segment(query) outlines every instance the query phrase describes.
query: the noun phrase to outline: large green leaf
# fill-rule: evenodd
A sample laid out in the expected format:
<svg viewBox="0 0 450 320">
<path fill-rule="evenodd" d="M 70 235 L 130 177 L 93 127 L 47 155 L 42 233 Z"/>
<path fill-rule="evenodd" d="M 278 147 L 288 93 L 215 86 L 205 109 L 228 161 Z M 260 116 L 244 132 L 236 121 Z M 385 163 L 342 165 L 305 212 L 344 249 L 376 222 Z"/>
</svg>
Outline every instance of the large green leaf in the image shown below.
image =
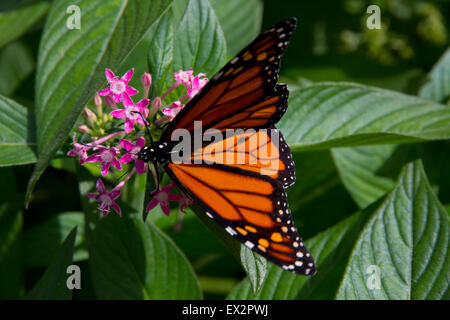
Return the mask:
<svg viewBox="0 0 450 320">
<path fill-rule="evenodd" d="M 443 103 L 447 103 L 450 99 L 450 47 L 433 68 L 428 76 L 429 80 L 421 89 L 419 95 L 424 98 Z"/>
<path fill-rule="evenodd" d="M 12 100 L 0 95 L 0 166 L 7 166 L 32 163 L 36 161 L 35 150 L 35 142 L 34 119 L 33 115 L 28 109 Z"/>
<path fill-rule="evenodd" d="M 13 93 L 24 79 L 30 75 L 33 71 L 35 66 L 34 58 L 27 47 L 22 42 L 18 41 L 6 46 L 0 53 L 0 74 L 7 75 L 0 78 L 0 94 L 9 95 Z"/>
<path fill-rule="evenodd" d="M 76 236 L 76 228 L 74 228 L 67 237 L 63 243 L 60 250 L 54 256 L 50 264 L 45 271 L 42 277 L 30 292 L 28 297 L 31 299 L 47 300 L 52 299 L 62 300 L 63 299 L 68 300 L 72 298 L 72 293 L 67 286 L 67 267 L 72 264 L 74 244 Z"/>
<path fill-rule="evenodd" d="M 391 156 L 397 146 L 395 145 L 385 145 L 381 146 L 365 146 L 349 148 L 337 148 L 332 150 L 332 154 L 344 185 L 358 205 L 363 208 L 372 203 L 379 198 L 392 189 L 394 185 L 394 181 L 390 178 L 381 176 L 377 172 L 384 164 L 387 159 Z"/>
<path fill-rule="evenodd" d="M 418 141 L 450 138 L 450 109 L 445 106 L 415 97 L 386 90 L 353 84 L 341 83 L 319 83 L 291 92 L 289 102 L 289 108 L 279 124 L 286 139 L 293 150 L 311 150 L 360 145 L 414 142 Z"/>
<path fill-rule="evenodd" d="M 202 296 L 199 285 L 191 266 L 179 249 L 175 246 L 171 240 L 149 222 L 145 223 L 140 219 L 126 215 L 122 218 L 111 214 L 99 221 L 89 240 L 90 268 L 94 284 L 98 297 L 104 299 L 200 299 Z"/>
<path fill-rule="evenodd" d="M 44 30 L 40 44 L 36 82 L 36 117 L 39 158 L 28 187 L 26 200 L 29 201 L 30 195 L 37 180 L 45 169 L 56 151 L 67 137 L 83 107 L 94 94 L 105 83 L 104 72 L 105 67 L 115 70 L 142 38 L 145 33 L 166 9 L 172 1 L 154 0 L 150 1 L 144 0 L 64 0 L 53 2 Z M 67 27 L 66 22 L 69 17 L 66 13 L 66 8 L 70 5 L 78 5 L 81 11 L 81 28 L 72 30 Z"/>
<path fill-rule="evenodd" d="M 333 149 L 332 153 L 344 184 L 360 207 L 364 207 L 378 198 L 386 192 L 392 189 L 394 182 L 390 177 L 381 176 L 378 171 L 389 159 L 393 154 L 397 147 L 394 145 L 387 145 L 383 146 L 368 146 L 349 148 L 343 148 Z M 420 93 L 421 97 L 429 99 L 438 102 L 444 102 L 449 99 L 450 89 L 448 78 L 450 74 L 450 50 L 448 50 L 434 68 L 429 75 L 429 82 L 423 86 Z M 435 169 L 435 165 L 429 167 L 429 169 Z M 405 153 L 405 149 L 398 152 Z"/>
<path fill-rule="evenodd" d="M 263 10 L 263 2 L 260 0 L 229 0 L 225 1 L 217 0 L 210 0 L 217 15 L 225 36 L 227 43 L 228 56 L 233 56 L 235 55 L 257 37 L 260 32 L 262 22 Z"/>
<path fill-rule="evenodd" d="M 375 211 L 373 216 L 364 228 L 354 248 L 337 296 L 338 299 L 440 299 L 447 294 L 450 281 L 449 275 L 450 271 L 449 249 L 450 233 L 449 216 L 433 192 L 426 178 L 422 164 L 418 160 L 405 166 L 396 186 Z"/>
<path fill-rule="evenodd" d="M 21 6 L 12 8 L 11 10 L 0 12 L 0 48 L 11 41 L 18 38 L 23 34 L 37 21 L 45 15 L 49 7 L 49 3 L 46 1 L 35 1 L 33 2 L 29 1 Z"/>
<path fill-rule="evenodd" d="M 352 243 L 356 238 L 358 228 L 367 214 L 356 213 L 338 224 L 306 241 L 306 244 L 315 260 L 318 267 L 318 273 L 313 277 L 300 276 L 284 270 L 279 267 L 269 263 L 266 278 L 259 292 L 255 294 L 252 289 L 251 283 L 248 277 L 241 282 L 230 294 L 226 299 L 273 299 L 282 300 L 289 299 L 306 298 L 312 295 L 314 290 L 321 281 L 328 281 L 328 299 L 332 298 L 333 292 L 330 288 L 333 287 L 330 281 L 330 274 L 343 272 L 337 266 L 344 261 L 348 257 Z"/>
<path fill-rule="evenodd" d="M 226 61 L 226 42 L 217 17 L 208 0 L 176 0 L 169 11 L 164 15 L 156 27 L 153 36 L 148 57 L 150 69 L 154 80 L 154 89 L 157 95 L 160 95 L 173 84 L 173 72 L 181 69 L 186 70 L 192 67 L 195 73 L 203 72 L 210 78 Z"/>
<path fill-rule="evenodd" d="M 59 247 L 63 241 L 74 227 L 77 227 L 78 232 L 75 241 L 74 261 L 79 261 L 87 258 L 87 252 L 84 241 L 84 215 L 80 212 L 67 212 L 55 216 L 27 230 L 24 234 L 24 245 L 25 249 L 24 262 L 26 266 L 43 266 L 48 265 L 51 260 L 53 254 Z"/>
</svg>

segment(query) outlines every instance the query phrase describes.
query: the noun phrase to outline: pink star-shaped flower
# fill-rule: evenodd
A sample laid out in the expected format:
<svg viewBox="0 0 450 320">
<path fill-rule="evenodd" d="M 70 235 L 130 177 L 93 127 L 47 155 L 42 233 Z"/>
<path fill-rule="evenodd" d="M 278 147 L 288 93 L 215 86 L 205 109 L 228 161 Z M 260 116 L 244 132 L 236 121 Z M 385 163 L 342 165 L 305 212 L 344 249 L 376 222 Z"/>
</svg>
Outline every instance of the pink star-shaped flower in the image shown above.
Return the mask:
<svg viewBox="0 0 450 320">
<path fill-rule="evenodd" d="M 121 189 L 114 189 L 110 192 L 106 192 L 105 187 L 101 179 L 97 179 L 96 187 L 98 194 L 90 193 L 87 194 L 88 197 L 92 198 L 101 203 L 99 209 L 105 217 L 110 211 L 111 207 L 117 212 L 119 216 L 122 216 L 120 207 L 118 205 L 114 200 L 118 198 L 121 193 Z"/>
<path fill-rule="evenodd" d="M 113 95 L 113 100 L 117 103 L 121 102 L 125 94 L 130 96 L 134 95 L 139 92 L 134 88 L 127 85 L 131 79 L 135 70 L 133 69 L 128 70 L 119 80 L 115 75 L 110 69 L 105 69 L 106 78 L 110 86 L 98 92 L 97 94 L 102 96 L 106 96 Z"/>
<path fill-rule="evenodd" d="M 137 140 L 135 145 L 133 144 L 129 141 L 124 139 L 120 139 L 120 145 L 129 152 L 120 158 L 120 163 L 124 164 L 128 163 L 134 160 L 135 162 L 136 171 L 137 171 L 140 176 L 145 170 L 145 165 L 144 161 L 137 159 L 137 154 L 145 145 L 145 140 L 143 137 L 139 137 Z"/>
<path fill-rule="evenodd" d="M 187 91 L 189 96 L 191 99 L 205 86 L 208 81 L 208 79 L 203 77 L 207 76 L 206 75 L 202 73 L 200 73 L 192 79 L 192 85 L 189 87 L 187 87 Z"/>
<path fill-rule="evenodd" d="M 86 159 L 86 162 L 100 162 L 101 164 L 101 172 L 104 177 L 107 173 L 108 173 L 110 165 L 111 165 L 117 169 L 120 170 L 122 169 L 121 164 L 117 159 L 116 157 L 119 153 L 119 151 L 115 148 L 110 148 L 110 149 L 100 146 L 96 148 L 98 148 L 101 151 L 90 156 Z"/>
<path fill-rule="evenodd" d="M 79 157 L 80 159 L 80 165 L 83 165 L 86 161 L 88 157 L 87 154 L 87 152 L 91 147 L 80 144 L 75 141 L 76 134 L 74 132 L 73 137 L 73 145 L 74 149 L 70 150 L 67 154 L 68 156 L 75 157 Z"/>
<path fill-rule="evenodd" d="M 139 112 L 147 119 L 149 111 L 147 107 L 149 104 L 149 99 L 141 99 L 136 105 L 131 99 L 128 94 L 124 94 L 123 99 L 123 103 L 126 109 L 119 109 L 115 110 L 110 113 L 113 117 L 117 118 L 126 119 L 124 127 L 126 133 L 130 133 L 133 129 L 134 123 L 138 123 L 144 126 L 146 125 L 140 114 L 135 112 Z"/>
<path fill-rule="evenodd" d="M 184 105 L 180 103 L 182 102 L 176 101 L 173 103 L 168 107 L 162 109 L 162 113 L 165 115 L 170 117 L 170 120 L 172 120 L 184 106 Z"/>
<path fill-rule="evenodd" d="M 174 78 L 177 84 L 181 83 L 185 85 L 185 86 L 190 88 L 193 75 L 193 71 L 192 68 L 186 71 L 180 70 L 178 72 L 174 72 Z"/>
<path fill-rule="evenodd" d="M 175 184 L 173 183 L 171 184 L 161 188 L 154 194 L 153 198 L 149 203 L 146 209 L 147 212 L 151 210 L 158 205 L 159 202 L 161 208 L 166 215 L 169 216 L 170 212 L 169 200 L 170 201 L 178 201 L 182 200 L 183 195 L 179 194 L 174 194 L 168 193 L 174 188 Z"/>
</svg>

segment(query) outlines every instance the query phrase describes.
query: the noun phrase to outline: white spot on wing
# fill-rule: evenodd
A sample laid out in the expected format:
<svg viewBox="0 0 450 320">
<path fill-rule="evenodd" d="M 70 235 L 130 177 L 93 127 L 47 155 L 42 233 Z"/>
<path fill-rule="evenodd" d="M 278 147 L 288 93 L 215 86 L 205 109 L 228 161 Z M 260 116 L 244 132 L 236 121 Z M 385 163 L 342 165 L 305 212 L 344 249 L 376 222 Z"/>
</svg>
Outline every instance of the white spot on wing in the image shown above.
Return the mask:
<svg viewBox="0 0 450 320">
<path fill-rule="evenodd" d="M 228 227 L 224 229 L 229 233 L 229 234 L 233 236 L 237 234 L 237 232 L 233 229 L 230 227 Z"/>
<path fill-rule="evenodd" d="M 254 245 L 252 242 L 248 241 L 247 241 L 244 243 L 246 247 L 247 246 L 250 250 L 251 249 L 255 246 Z"/>
</svg>

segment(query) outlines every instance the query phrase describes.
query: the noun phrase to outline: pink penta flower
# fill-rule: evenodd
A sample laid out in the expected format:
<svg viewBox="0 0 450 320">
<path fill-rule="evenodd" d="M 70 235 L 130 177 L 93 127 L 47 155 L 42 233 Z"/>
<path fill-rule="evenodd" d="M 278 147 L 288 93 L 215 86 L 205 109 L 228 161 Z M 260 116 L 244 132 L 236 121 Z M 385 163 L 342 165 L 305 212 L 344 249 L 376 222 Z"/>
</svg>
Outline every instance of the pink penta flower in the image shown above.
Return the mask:
<svg viewBox="0 0 450 320">
<path fill-rule="evenodd" d="M 172 120 L 184 106 L 180 101 L 176 101 L 173 103 L 168 107 L 162 109 L 162 113 L 166 116 L 170 116 L 170 120 Z"/>
<path fill-rule="evenodd" d="M 171 194 L 170 192 L 175 186 L 174 182 L 171 184 L 163 187 L 158 190 L 153 192 L 154 193 L 153 198 L 149 203 L 146 209 L 147 212 L 151 210 L 158 205 L 159 202 L 161 208 L 166 215 L 169 216 L 170 212 L 169 200 L 170 201 L 178 201 L 182 200 L 183 195 L 179 194 Z"/>
<path fill-rule="evenodd" d="M 76 139 L 76 135 L 74 132 L 73 137 L 73 146 L 74 148 L 67 153 L 68 156 L 75 157 L 79 157 L 80 159 L 80 165 L 83 165 L 86 161 L 88 157 L 87 152 L 91 147 L 80 144 L 76 142 L 75 137 Z"/>
<path fill-rule="evenodd" d="M 192 68 L 186 71 L 180 70 L 178 72 L 174 72 L 174 78 L 176 82 L 176 85 L 179 85 L 181 83 L 185 85 L 185 86 L 190 88 L 193 75 L 193 71 Z"/>
<path fill-rule="evenodd" d="M 117 203 L 114 200 L 120 196 L 121 190 L 119 189 L 114 189 L 110 192 L 106 192 L 105 187 L 101 179 L 97 179 L 96 187 L 98 194 L 90 193 L 87 194 L 88 197 L 92 198 L 101 203 L 99 209 L 105 217 L 110 211 L 111 206 L 117 213 L 121 217 L 121 210 Z"/>
<path fill-rule="evenodd" d="M 121 163 L 119 161 L 116 157 L 119 153 L 118 149 L 116 148 L 109 148 L 109 149 L 102 146 L 98 146 L 100 147 L 97 147 L 100 151 L 90 156 L 86 159 L 86 162 L 100 162 L 101 166 L 101 172 L 104 177 L 107 173 L 108 173 L 110 165 L 111 165 L 117 169 L 120 170 L 122 169 Z"/>
<path fill-rule="evenodd" d="M 206 75 L 202 73 L 200 73 L 192 79 L 192 83 L 190 87 L 187 87 L 187 91 L 189 96 L 191 99 L 205 86 L 208 81 L 209 80 L 205 77 Z"/>
<path fill-rule="evenodd" d="M 129 141 L 124 139 L 120 139 L 120 145 L 129 152 L 120 158 L 120 163 L 124 164 L 128 163 L 134 160 L 135 162 L 136 171 L 137 171 L 140 176 L 145 170 L 145 165 L 144 161 L 140 160 L 137 158 L 137 154 L 145 145 L 145 140 L 143 137 L 139 137 L 137 140 L 135 145 L 133 144 Z"/>
<path fill-rule="evenodd" d="M 147 118 L 149 111 L 147 107 L 149 104 L 149 99 L 141 99 L 138 103 L 134 104 L 134 103 L 128 94 L 124 94 L 123 99 L 123 103 L 126 109 L 119 109 L 115 110 L 110 113 L 113 117 L 117 118 L 126 119 L 124 127 L 126 133 L 130 133 L 133 129 L 133 127 L 136 122 L 144 126 L 146 125 L 144 121 L 139 113 L 141 113 L 144 118 Z"/>
<path fill-rule="evenodd" d="M 103 96 L 107 96 L 112 95 L 114 101 L 118 103 L 122 101 L 124 94 L 131 96 L 136 94 L 139 91 L 132 87 L 127 85 L 131 79 L 135 70 L 133 69 L 128 70 L 119 80 L 111 70 L 106 68 L 105 71 L 106 78 L 110 86 L 98 92 L 97 94 Z"/>
</svg>

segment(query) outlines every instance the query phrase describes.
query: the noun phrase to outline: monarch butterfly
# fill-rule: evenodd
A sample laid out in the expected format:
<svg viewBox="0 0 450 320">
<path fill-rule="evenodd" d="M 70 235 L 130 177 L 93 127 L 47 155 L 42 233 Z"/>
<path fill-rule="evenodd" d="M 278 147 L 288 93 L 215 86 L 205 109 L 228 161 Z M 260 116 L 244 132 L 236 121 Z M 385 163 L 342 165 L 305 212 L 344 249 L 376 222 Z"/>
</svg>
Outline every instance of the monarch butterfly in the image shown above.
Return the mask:
<svg viewBox="0 0 450 320">
<path fill-rule="evenodd" d="M 288 90 L 285 84 L 277 84 L 281 58 L 298 21 L 292 17 L 275 25 L 263 33 L 224 66 L 203 88 L 175 117 L 168 125 L 159 141 L 143 148 L 137 155 L 138 159 L 163 166 L 166 172 L 181 190 L 212 219 L 220 225 L 232 236 L 252 250 L 285 269 L 301 275 L 313 275 L 317 271 L 314 262 L 293 224 L 291 213 L 289 209 L 285 189 L 295 182 L 295 167 L 289 147 L 274 125 L 282 116 L 287 108 Z M 214 142 L 216 147 L 222 143 L 227 152 L 238 153 L 239 146 L 248 143 L 252 137 L 259 143 L 256 148 L 245 151 L 246 162 L 242 164 L 228 164 L 220 161 L 211 164 L 201 163 L 177 163 L 170 160 L 174 145 L 171 141 L 171 136 L 177 128 L 194 132 L 194 121 L 202 121 L 203 128 L 208 129 L 213 128 L 222 132 L 226 130 L 239 128 L 270 129 L 237 134 L 233 139 L 229 149 L 229 138 L 224 137 L 222 142 Z M 269 165 L 275 162 L 277 169 L 269 168 L 265 171 L 262 159 L 258 158 L 261 150 L 270 147 L 275 147 L 275 152 L 269 160 Z M 207 148 L 212 145 L 203 145 L 185 156 L 193 160 L 200 154 L 204 155 Z M 256 161 L 251 164 L 247 161 L 256 157 Z"/>
</svg>

